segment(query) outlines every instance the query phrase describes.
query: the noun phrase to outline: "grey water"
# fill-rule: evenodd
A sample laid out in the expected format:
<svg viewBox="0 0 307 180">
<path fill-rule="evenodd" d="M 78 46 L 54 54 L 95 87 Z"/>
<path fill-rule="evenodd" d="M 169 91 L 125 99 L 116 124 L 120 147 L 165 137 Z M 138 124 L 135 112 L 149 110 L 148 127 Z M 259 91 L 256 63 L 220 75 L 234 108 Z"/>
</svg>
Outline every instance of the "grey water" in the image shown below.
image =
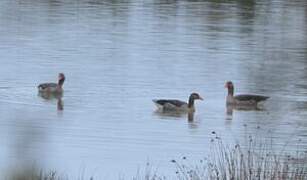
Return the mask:
<svg viewBox="0 0 307 180">
<path fill-rule="evenodd" d="M 171 174 L 174 170 L 170 160 L 185 156 L 192 160 L 204 158 L 208 153 L 212 136 L 211 132 L 215 131 L 227 141 L 232 142 L 243 138 L 248 134 L 264 134 L 274 139 L 275 143 L 292 150 L 296 141 L 301 139 L 299 150 L 306 150 L 307 143 L 307 2 L 303 0 L 236 0 L 222 1 L 208 0 L 204 1 L 176 0 L 100 0 L 1 0 L 0 6 L 0 172 L 31 165 L 49 169 L 55 169 L 61 173 L 77 176 L 83 173 L 110 179 L 121 176 L 131 177 L 148 162 L 155 165 L 160 173 Z M 231 116 L 226 113 L 225 102 L 226 90 L 223 86 L 228 79 L 233 81 L 237 92 L 263 94 L 271 97 L 264 105 L 264 111 L 234 111 Z M 151 100 L 157 98 L 173 98 L 186 100 L 191 92 L 197 92 L 204 97 L 204 101 L 197 102 L 193 121 L 188 121 L 186 115 L 173 115 L 157 113 Z M 39 96 L 36 87 L 41 82 L 56 82 L 59 71 L 65 73 L 64 95 L 60 102 L 56 99 L 45 99 Z"/>
</svg>

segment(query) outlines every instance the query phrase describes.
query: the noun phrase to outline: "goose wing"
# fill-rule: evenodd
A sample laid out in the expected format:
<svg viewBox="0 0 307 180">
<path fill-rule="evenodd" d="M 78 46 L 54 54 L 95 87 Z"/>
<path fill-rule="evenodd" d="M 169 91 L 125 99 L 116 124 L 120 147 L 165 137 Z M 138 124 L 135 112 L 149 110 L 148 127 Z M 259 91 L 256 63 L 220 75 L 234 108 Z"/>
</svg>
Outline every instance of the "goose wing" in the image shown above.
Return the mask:
<svg viewBox="0 0 307 180">
<path fill-rule="evenodd" d="M 236 95 L 234 98 L 239 101 L 254 101 L 258 102 L 267 100 L 269 98 L 268 96 L 258 95 L 246 94 L 242 94 L 244 95 Z"/>
<path fill-rule="evenodd" d="M 170 99 L 161 99 L 157 100 L 154 100 L 152 101 L 158 105 L 163 106 L 167 106 L 182 107 L 183 105 L 187 105 L 187 103 L 183 101 Z"/>
<path fill-rule="evenodd" d="M 38 89 L 41 90 L 43 90 L 47 88 L 56 88 L 57 86 L 57 84 L 55 83 L 45 83 L 38 85 Z"/>
</svg>

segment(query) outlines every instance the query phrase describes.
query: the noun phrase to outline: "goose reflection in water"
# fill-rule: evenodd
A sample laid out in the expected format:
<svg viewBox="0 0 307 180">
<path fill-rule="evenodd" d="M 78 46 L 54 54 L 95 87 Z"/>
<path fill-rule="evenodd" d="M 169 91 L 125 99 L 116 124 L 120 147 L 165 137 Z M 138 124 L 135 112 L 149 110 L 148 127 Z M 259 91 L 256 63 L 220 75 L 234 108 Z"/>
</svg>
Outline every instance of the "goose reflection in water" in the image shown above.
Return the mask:
<svg viewBox="0 0 307 180">
<path fill-rule="evenodd" d="M 233 118 L 233 114 L 234 110 L 241 111 L 266 111 L 266 109 L 262 106 L 247 106 L 231 105 L 226 105 L 226 120 L 232 120 Z"/>
<path fill-rule="evenodd" d="M 154 113 L 155 114 L 163 118 L 173 117 L 178 118 L 182 118 L 186 117 L 188 122 L 193 122 L 194 120 L 194 114 L 196 113 L 192 112 L 188 112 L 174 111 L 165 111 L 158 110 L 154 111 Z"/>
<path fill-rule="evenodd" d="M 53 100 L 57 100 L 57 109 L 58 111 L 62 111 L 64 110 L 64 106 L 62 98 L 63 97 L 63 93 L 49 93 L 39 92 L 38 95 L 39 96 L 46 100 L 52 101 Z"/>
</svg>

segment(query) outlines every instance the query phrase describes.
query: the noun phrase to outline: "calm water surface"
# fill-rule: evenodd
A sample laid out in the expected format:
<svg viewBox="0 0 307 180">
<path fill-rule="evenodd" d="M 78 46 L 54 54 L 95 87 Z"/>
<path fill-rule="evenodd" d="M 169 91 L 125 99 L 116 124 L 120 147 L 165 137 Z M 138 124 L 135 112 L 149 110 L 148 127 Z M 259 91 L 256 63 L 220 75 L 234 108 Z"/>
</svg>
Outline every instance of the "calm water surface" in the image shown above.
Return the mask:
<svg viewBox="0 0 307 180">
<path fill-rule="evenodd" d="M 230 142 L 241 139 L 247 134 L 257 133 L 257 126 L 261 127 L 262 133 L 274 138 L 277 144 L 289 143 L 289 151 L 293 143 L 302 138 L 300 150 L 304 150 L 307 145 L 307 7 L 306 1 L 275 0 L 245 1 L 177 1 L 151 0 L 147 1 L 51 0 L 2 0 L 0 4 L 0 148 L 0 167 L 1 171 L 30 164 L 77 176 L 80 172 L 109 179 L 122 175 L 130 177 L 136 173 L 138 167 L 143 167 L 149 161 L 159 168 L 159 172 L 167 174 L 173 173 L 173 168 L 169 160 L 186 156 L 191 159 L 199 159 L 207 155 L 212 130 L 216 131 Z M 270 95 L 271 99 L 265 104 L 265 111 L 234 111 L 232 117 L 226 116 L 225 101 L 226 91 L 223 86 L 226 80 L 234 80 L 237 92 L 246 92 Z M 167 116 L 156 113 L 151 98 L 176 98 L 186 100 L 191 92 L 199 92 L 206 100 L 198 103 L 193 122 L 188 122 L 186 116 Z M 57 111 L 58 100 L 47 100 L 38 96 L 36 87 L 40 82 L 56 81 L 58 72 L 64 72 L 67 78 L 64 86 L 63 111 Z"/>
</svg>

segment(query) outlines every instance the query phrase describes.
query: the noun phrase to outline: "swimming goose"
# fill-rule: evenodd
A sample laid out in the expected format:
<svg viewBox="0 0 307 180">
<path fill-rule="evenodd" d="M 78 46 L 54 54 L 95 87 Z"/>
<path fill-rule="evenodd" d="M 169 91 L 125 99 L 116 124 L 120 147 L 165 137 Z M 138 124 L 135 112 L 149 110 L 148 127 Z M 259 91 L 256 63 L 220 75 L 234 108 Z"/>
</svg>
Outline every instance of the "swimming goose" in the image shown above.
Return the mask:
<svg viewBox="0 0 307 180">
<path fill-rule="evenodd" d="M 172 99 L 163 99 L 153 100 L 154 104 L 155 103 L 159 110 L 168 111 L 178 111 L 189 112 L 193 112 L 195 111 L 194 102 L 196 100 L 203 100 L 203 99 L 200 95 L 196 93 L 192 93 L 189 97 L 188 103 L 187 103 L 183 101 Z"/>
<path fill-rule="evenodd" d="M 62 89 L 65 79 L 65 77 L 63 73 L 59 73 L 58 78 L 58 83 L 45 83 L 38 85 L 38 91 L 41 93 L 62 93 L 63 91 L 63 87 Z"/>
<path fill-rule="evenodd" d="M 228 93 L 226 101 L 227 106 L 228 105 L 242 106 L 249 107 L 247 106 L 253 107 L 257 106 L 259 102 L 267 100 L 270 97 L 261 95 L 246 94 L 243 94 L 234 96 L 234 86 L 232 82 L 231 81 L 227 81 L 229 82 L 226 82 L 225 87 L 226 88 L 228 89 Z"/>
</svg>

